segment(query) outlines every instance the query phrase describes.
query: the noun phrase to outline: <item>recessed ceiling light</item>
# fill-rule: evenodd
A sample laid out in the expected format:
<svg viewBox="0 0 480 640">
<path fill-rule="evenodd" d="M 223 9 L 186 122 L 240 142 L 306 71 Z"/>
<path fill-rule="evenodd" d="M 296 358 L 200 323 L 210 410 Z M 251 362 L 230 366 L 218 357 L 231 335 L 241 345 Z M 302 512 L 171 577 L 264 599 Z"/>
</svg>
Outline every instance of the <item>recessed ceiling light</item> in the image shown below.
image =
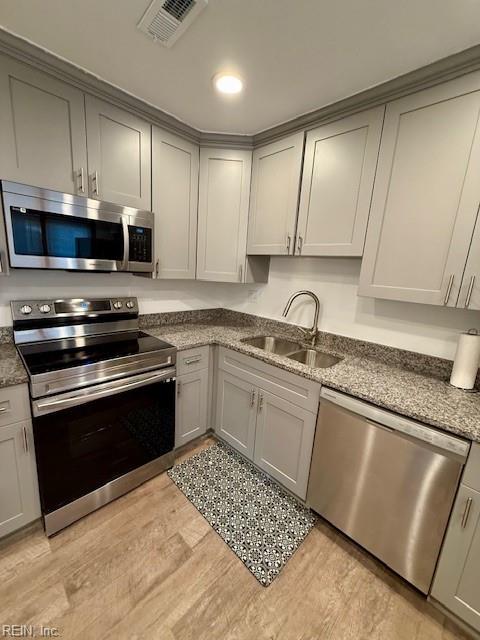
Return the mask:
<svg viewBox="0 0 480 640">
<path fill-rule="evenodd" d="M 242 91 L 243 83 L 241 79 L 237 76 L 232 74 L 226 73 L 221 73 L 216 75 L 213 79 L 214 85 L 217 90 L 222 93 L 229 94 L 236 94 Z"/>
</svg>

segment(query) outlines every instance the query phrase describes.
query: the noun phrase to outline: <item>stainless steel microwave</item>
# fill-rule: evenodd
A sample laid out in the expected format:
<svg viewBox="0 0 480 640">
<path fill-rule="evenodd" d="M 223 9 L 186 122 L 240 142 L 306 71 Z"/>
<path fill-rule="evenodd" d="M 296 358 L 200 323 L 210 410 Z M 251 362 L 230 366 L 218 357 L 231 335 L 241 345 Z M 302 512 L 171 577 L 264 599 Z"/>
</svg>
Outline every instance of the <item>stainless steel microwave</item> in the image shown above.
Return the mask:
<svg viewBox="0 0 480 640">
<path fill-rule="evenodd" d="M 87 271 L 118 271 L 148 273 L 153 271 L 154 213 L 87 198 L 1 180 L 1 191 L 5 228 L 5 240 L 10 266 L 16 268 L 76 270 Z"/>
</svg>

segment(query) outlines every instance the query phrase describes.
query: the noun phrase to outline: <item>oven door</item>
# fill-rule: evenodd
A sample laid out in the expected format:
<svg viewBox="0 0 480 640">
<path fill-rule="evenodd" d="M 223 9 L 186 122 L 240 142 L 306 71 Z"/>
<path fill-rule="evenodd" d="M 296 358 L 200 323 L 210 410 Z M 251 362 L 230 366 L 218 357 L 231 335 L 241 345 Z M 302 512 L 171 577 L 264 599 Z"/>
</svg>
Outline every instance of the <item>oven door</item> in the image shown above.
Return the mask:
<svg viewBox="0 0 480 640">
<path fill-rule="evenodd" d="M 42 509 L 44 515 L 55 511 L 74 501 L 159 458 L 172 451 L 174 447 L 175 415 L 175 368 L 146 373 L 99 385 L 74 392 L 32 401 L 33 425 Z"/>
<path fill-rule="evenodd" d="M 51 269 L 113 271 L 126 270 L 128 261 L 128 217 L 115 212 L 101 211 L 90 207 L 78 205 L 68 201 L 68 194 L 65 202 L 48 200 L 36 197 L 3 192 L 4 210 L 10 263 L 11 267 Z"/>
</svg>

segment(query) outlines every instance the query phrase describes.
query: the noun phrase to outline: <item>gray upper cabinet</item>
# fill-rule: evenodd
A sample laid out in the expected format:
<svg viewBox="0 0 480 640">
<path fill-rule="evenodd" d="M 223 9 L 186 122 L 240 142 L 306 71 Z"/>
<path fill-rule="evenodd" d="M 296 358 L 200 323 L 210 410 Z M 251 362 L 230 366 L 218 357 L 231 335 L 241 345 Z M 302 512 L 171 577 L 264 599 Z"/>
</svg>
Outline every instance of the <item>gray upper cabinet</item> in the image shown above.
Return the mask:
<svg viewBox="0 0 480 640">
<path fill-rule="evenodd" d="M 477 220 L 469 252 L 466 268 L 463 277 L 458 306 L 474 310 L 480 310 L 480 215 Z"/>
<path fill-rule="evenodd" d="M 480 586 L 479 582 L 480 552 L 480 469 L 480 445 L 474 445 L 467 466 L 463 482 L 459 489 L 439 561 L 431 593 L 432 597 L 480 633 Z"/>
<path fill-rule="evenodd" d="M 151 124 L 115 106 L 88 95 L 85 97 L 86 111 L 89 181 L 91 197 L 141 209 L 151 210 Z"/>
<path fill-rule="evenodd" d="M 199 159 L 199 147 L 154 126 L 152 133 L 152 208 L 155 214 L 156 223 L 155 236 L 155 273 L 159 278 L 194 279 L 196 270 L 196 253 Z"/>
<path fill-rule="evenodd" d="M 297 232 L 296 254 L 309 256 L 362 256 L 373 189 L 385 108 L 381 106 L 320 127 L 307 133 Z"/>
<path fill-rule="evenodd" d="M 359 295 L 422 303 L 456 306 L 480 199 L 480 131 L 478 125 L 480 110 L 480 88 L 480 75 L 476 73 L 400 99 L 387 105 L 373 198 L 360 279 Z"/>
<path fill-rule="evenodd" d="M 248 255 L 284 255 L 293 254 L 303 150 L 304 134 L 301 132 L 255 150 L 253 154 L 252 181 L 250 205 L 248 241 Z"/>
<path fill-rule="evenodd" d="M 227 282 L 245 282 L 245 266 L 249 195 L 251 174 L 251 151 L 201 148 L 200 153 L 199 205 L 198 218 L 197 279 Z"/>
<path fill-rule="evenodd" d="M 0 178 L 74 194 L 86 195 L 87 152 L 86 147 L 84 97 L 82 92 L 41 72 L 8 57 L 0 56 L 0 137 L 1 141 Z"/>
</svg>

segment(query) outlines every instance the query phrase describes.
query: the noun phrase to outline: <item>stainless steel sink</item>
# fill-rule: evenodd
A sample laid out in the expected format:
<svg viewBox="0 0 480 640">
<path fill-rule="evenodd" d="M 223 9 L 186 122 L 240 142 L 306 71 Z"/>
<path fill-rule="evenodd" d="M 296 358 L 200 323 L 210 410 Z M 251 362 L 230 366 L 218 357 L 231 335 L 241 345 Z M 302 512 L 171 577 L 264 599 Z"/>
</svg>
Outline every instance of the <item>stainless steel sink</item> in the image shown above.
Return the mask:
<svg viewBox="0 0 480 640">
<path fill-rule="evenodd" d="M 241 342 L 257 348 L 265 350 L 267 352 L 279 355 L 287 355 L 295 352 L 302 348 L 302 345 L 296 342 L 271 336 L 257 336 L 259 337 L 247 338 L 242 339 Z"/>
<path fill-rule="evenodd" d="M 323 352 L 310 349 L 304 349 L 294 353 L 289 354 L 288 357 L 291 359 L 315 368 L 328 368 L 340 362 L 342 358 L 337 357 Z"/>
</svg>

